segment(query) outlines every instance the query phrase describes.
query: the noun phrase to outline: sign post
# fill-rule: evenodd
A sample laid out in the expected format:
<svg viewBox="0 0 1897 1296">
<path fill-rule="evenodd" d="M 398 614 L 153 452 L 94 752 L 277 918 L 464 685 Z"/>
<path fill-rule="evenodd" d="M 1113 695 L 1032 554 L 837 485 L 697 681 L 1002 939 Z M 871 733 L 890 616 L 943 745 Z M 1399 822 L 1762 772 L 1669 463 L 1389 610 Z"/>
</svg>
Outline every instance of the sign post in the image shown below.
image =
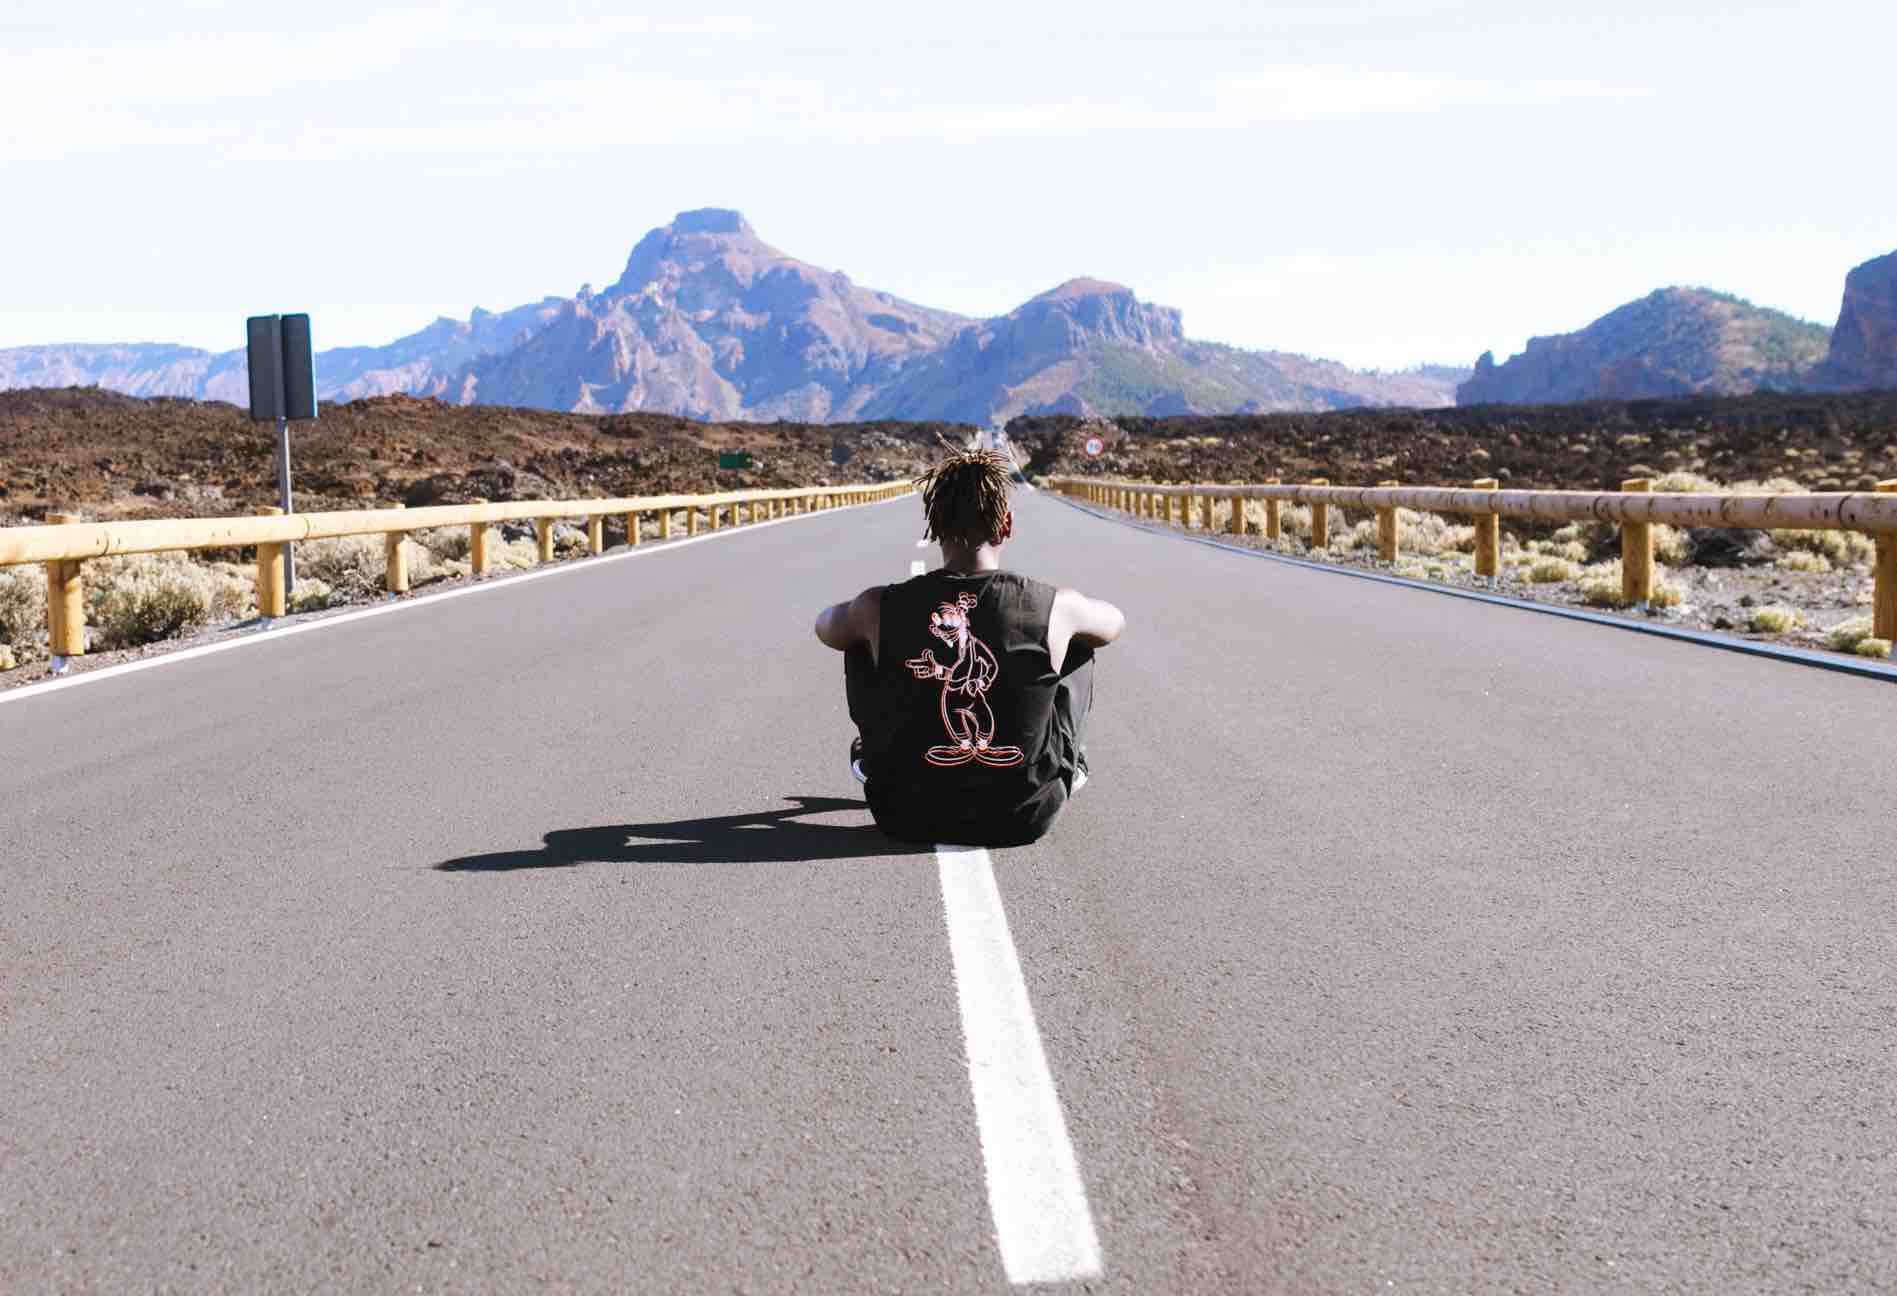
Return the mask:
<svg viewBox="0 0 1897 1296">
<path fill-rule="evenodd" d="M 312 421 L 317 418 L 309 315 L 305 314 L 255 316 L 247 319 L 247 354 L 251 421 L 276 423 L 280 506 L 286 515 L 294 512 L 288 425 L 291 420 Z M 294 562 L 292 546 L 284 545 L 286 594 L 294 588 Z"/>
</svg>

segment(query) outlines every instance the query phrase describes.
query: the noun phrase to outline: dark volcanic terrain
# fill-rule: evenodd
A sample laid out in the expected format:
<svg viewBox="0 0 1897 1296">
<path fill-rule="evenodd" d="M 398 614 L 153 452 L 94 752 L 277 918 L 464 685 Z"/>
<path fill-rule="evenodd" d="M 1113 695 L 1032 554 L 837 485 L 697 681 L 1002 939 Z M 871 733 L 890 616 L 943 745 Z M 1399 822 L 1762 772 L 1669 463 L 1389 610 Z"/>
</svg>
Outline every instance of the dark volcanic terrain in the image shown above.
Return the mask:
<svg viewBox="0 0 1897 1296">
<path fill-rule="evenodd" d="M 307 511 L 405 503 L 412 506 L 486 499 L 575 498 L 892 480 L 912 475 L 927 462 L 941 434 L 964 440 L 970 429 L 944 424 L 886 422 L 830 426 L 790 423 L 708 424 L 656 413 L 592 416 L 487 406 L 466 406 L 396 395 L 321 407 L 318 421 L 291 425 L 297 508 Z M 0 523 L 76 506 L 101 519 L 245 512 L 276 502 L 274 428 L 255 424 L 235 405 L 174 398 L 140 399 L 97 389 L 0 391 Z M 719 469 L 719 453 L 749 450 L 755 461 L 750 469 Z"/>
<path fill-rule="evenodd" d="M 1487 406 L 1425 410 L 1348 410 L 1323 413 L 1152 419 L 1127 417 L 1096 423 L 1065 417 L 1018 419 L 1008 429 L 1033 473 L 1095 474 L 1174 481 L 1297 481 L 1322 476 L 1338 484 L 1372 484 L 1385 479 L 1445 486 L 1492 475 L 1506 486 L 1569 489 L 1616 489 L 1624 478 L 1686 471 L 1725 482 L 1789 479 L 1810 490 L 1869 489 L 1877 480 L 1897 477 L 1897 390 L 1848 394 L 1762 393 L 1741 397 L 1603 401 L 1557 406 Z M 1088 459 L 1083 446 L 1096 433 L 1107 445 L 1100 459 Z"/>
<path fill-rule="evenodd" d="M 1161 480 L 1234 481 L 1329 479 L 1340 484 L 1398 481 L 1451 485 L 1487 475 L 1523 487 L 1614 489 L 1624 477 L 1688 471 L 1724 482 L 1788 479 L 1812 490 L 1860 489 L 1897 475 L 1897 392 L 1843 394 L 1786 394 L 1531 406 L 1087 420 L 1068 416 L 1016 418 L 1007 431 L 1029 473 L 1095 473 Z M 580 415 L 519 408 L 459 405 L 398 395 L 323 406 L 319 421 L 292 427 L 299 509 L 490 499 L 593 497 L 893 479 L 917 473 L 935 456 L 939 436 L 965 440 L 971 428 L 953 423 L 705 423 L 659 414 Z M 171 398 L 143 400 L 96 389 L 0 391 L 0 519 L 24 520 L 75 505 L 100 518 L 229 513 L 276 502 L 273 434 L 232 405 Z M 754 468 L 721 471 L 716 456 L 739 449 L 753 453 Z M 1107 448 L 1098 460 L 1085 456 L 1084 443 L 1097 433 Z"/>
</svg>

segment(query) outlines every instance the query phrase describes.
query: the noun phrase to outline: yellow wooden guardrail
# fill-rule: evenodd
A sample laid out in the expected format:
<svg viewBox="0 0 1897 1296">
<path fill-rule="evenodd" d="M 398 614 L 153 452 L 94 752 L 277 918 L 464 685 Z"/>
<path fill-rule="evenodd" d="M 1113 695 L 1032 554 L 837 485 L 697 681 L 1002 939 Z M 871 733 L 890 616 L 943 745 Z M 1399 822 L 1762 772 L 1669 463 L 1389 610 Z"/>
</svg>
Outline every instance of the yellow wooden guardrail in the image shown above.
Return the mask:
<svg viewBox="0 0 1897 1296">
<path fill-rule="evenodd" d="M 1286 501 L 1310 506 L 1313 549 L 1329 545 L 1329 509 L 1348 507 L 1377 514 L 1380 558 L 1393 563 L 1398 557 L 1397 509 L 1470 516 L 1476 529 L 1475 574 L 1494 579 L 1500 572 L 1500 517 L 1614 524 L 1621 526 L 1623 599 L 1632 605 L 1650 602 L 1654 577 L 1653 524 L 1740 529 L 1855 530 L 1876 537 L 1873 633 L 1879 638 L 1897 639 L 1897 480 L 1878 482 L 1875 491 L 1752 495 L 1652 492 L 1650 479 L 1627 479 L 1619 492 L 1501 490 L 1495 478 L 1476 480 L 1470 488 L 1406 487 L 1389 480 L 1376 487 L 1338 487 L 1321 478 L 1299 486 L 1273 479 L 1261 484 L 1160 484 L 1088 477 L 1054 477 L 1047 480 L 1058 493 L 1172 524 L 1176 502 L 1180 525 L 1190 529 L 1195 510 L 1202 514 L 1204 529 L 1212 530 L 1214 501 L 1231 501 L 1230 533 L 1243 534 L 1250 528 L 1243 502 L 1254 498 L 1265 502 L 1265 538 L 1281 539 L 1280 507 Z"/>
<path fill-rule="evenodd" d="M 717 530 L 727 509 L 733 526 L 777 517 L 885 499 L 914 491 L 910 482 L 590 500 L 530 501 L 288 514 L 272 508 L 259 515 L 86 524 L 73 514 L 49 514 L 47 525 L 0 528 L 0 566 L 43 563 L 48 573 L 48 622 L 51 654 L 58 659 L 84 653 L 84 602 L 82 564 L 86 559 L 112 555 L 215 548 L 256 547 L 258 555 L 257 606 L 265 618 L 285 615 L 285 546 L 299 541 L 381 533 L 387 537 L 387 587 L 393 594 L 409 591 L 405 541 L 408 532 L 463 525 L 470 527 L 470 567 L 477 578 L 489 571 L 488 528 L 506 521 L 535 521 L 541 562 L 553 559 L 553 523 L 566 518 L 586 518 L 591 553 L 604 550 L 604 519 L 624 516 L 628 545 L 640 544 L 640 514 L 658 514 L 662 540 L 674 537 L 674 514 L 683 511 L 687 535 L 699 532 L 699 510 L 706 512 L 709 530 Z"/>
</svg>

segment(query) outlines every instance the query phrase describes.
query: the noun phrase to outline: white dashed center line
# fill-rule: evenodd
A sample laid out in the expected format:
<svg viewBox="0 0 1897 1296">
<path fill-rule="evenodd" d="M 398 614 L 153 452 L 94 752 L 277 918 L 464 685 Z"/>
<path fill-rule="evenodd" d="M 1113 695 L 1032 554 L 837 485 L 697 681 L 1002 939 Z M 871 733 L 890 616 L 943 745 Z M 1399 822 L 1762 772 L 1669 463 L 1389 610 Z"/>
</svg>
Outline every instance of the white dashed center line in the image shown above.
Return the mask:
<svg viewBox="0 0 1897 1296">
<path fill-rule="evenodd" d="M 990 1206 L 1004 1271 L 1012 1284 L 1061 1282 L 1100 1276 L 1100 1250 L 1084 1188 L 986 849 L 938 845 L 936 850 Z"/>
</svg>

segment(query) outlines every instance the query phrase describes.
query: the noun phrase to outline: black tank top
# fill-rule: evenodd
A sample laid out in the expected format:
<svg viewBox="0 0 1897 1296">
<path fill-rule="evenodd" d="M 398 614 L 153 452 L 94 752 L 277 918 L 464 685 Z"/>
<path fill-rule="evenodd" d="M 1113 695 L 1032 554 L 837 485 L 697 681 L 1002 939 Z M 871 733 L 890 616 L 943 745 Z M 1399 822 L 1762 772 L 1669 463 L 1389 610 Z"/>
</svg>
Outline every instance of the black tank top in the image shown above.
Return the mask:
<svg viewBox="0 0 1897 1296">
<path fill-rule="evenodd" d="M 1056 737 L 1054 701 L 1059 678 L 1046 643 L 1055 587 L 1006 571 L 961 574 L 938 570 L 883 589 L 877 672 L 882 712 L 890 721 L 866 753 L 870 775 L 865 794 L 875 819 L 886 832 L 910 840 L 979 845 L 1017 844 L 1037 839 L 1060 811 L 1066 795 Z"/>
</svg>

